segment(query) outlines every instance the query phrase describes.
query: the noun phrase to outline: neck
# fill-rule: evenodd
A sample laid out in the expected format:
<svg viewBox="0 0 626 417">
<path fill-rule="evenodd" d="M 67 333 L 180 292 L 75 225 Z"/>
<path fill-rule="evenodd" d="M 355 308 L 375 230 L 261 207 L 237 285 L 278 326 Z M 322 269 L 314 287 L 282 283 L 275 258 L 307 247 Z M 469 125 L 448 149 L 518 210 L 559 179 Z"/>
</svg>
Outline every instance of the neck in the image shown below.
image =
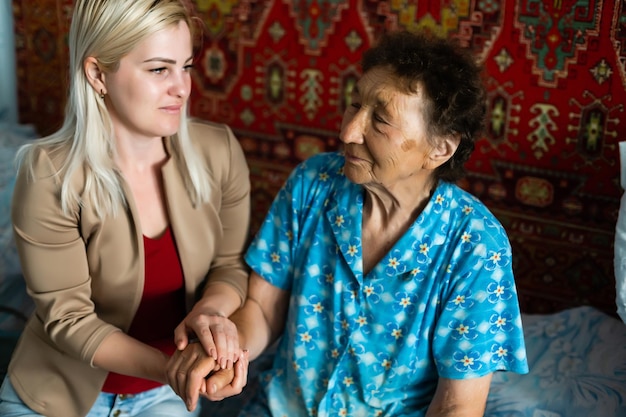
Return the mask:
<svg viewBox="0 0 626 417">
<path fill-rule="evenodd" d="M 117 140 L 116 145 L 116 161 L 119 167 L 124 171 L 145 172 L 163 164 L 168 157 L 162 138 L 154 138 L 149 140 L 135 140 L 129 141 Z"/>
<path fill-rule="evenodd" d="M 421 212 L 424 208 L 429 200 L 436 184 L 435 178 L 430 178 L 427 182 L 420 187 L 411 187 L 398 190 L 377 184 L 373 185 L 369 184 L 365 185 L 364 218 L 378 218 L 383 224 L 391 222 L 408 223 L 412 222 Z"/>
</svg>

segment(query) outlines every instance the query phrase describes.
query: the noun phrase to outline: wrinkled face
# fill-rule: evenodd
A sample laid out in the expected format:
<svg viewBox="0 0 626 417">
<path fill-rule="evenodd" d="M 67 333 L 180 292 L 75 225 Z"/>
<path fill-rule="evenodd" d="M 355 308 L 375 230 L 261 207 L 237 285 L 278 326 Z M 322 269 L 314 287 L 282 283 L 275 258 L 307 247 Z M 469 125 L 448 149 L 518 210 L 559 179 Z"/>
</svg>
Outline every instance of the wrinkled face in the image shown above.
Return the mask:
<svg viewBox="0 0 626 417">
<path fill-rule="evenodd" d="M 353 89 L 350 106 L 344 113 L 341 129 L 340 139 L 345 145 L 346 160 L 344 170 L 345 174 L 352 182 L 360 184 L 378 184 L 388 189 L 398 186 L 407 185 L 431 176 L 433 172 L 429 156 L 434 148 L 428 140 L 428 129 L 425 119 L 425 110 L 426 102 L 421 88 L 417 88 L 417 93 L 409 93 L 401 85 L 390 69 L 382 67 L 375 67 L 364 74 Z"/>
<path fill-rule="evenodd" d="M 168 136 L 177 132 L 185 104 L 190 94 L 191 83 L 190 74 L 192 59 L 192 44 L 190 30 L 185 22 L 179 22 L 176 26 L 172 26 L 158 32 L 143 40 L 127 55 L 121 59 L 118 70 L 113 73 L 106 73 L 104 77 L 107 97 L 106 103 L 113 122 L 115 132 L 118 137 L 143 137 L 150 138 Z"/>
</svg>

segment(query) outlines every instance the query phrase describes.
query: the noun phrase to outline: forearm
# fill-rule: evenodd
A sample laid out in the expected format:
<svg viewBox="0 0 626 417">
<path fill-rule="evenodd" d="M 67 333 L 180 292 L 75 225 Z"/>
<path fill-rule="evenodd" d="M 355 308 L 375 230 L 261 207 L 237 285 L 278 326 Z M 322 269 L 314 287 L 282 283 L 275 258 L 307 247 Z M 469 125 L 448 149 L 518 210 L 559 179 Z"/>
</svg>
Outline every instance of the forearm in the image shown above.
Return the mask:
<svg viewBox="0 0 626 417">
<path fill-rule="evenodd" d="M 273 331 L 266 318 L 259 304 L 254 300 L 249 298 L 241 309 L 240 309 L 231 316 L 231 320 L 236 324 L 238 332 L 240 346 L 249 352 L 249 360 L 252 361 L 261 355 L 265 349 L 273 343 L 278 337 L 277 331 Z"/>
<path fill-rule="evenodd" d="M 484 407 L 482 407 L 482 411 L 479 410 L 480 407 L 476 407 L 474 406 L 469 408 L 464 406 L 454 406 L 434 407 L 431 405 L 426 413 L 426 417 L 482 417 L 484 412 Z"/>
<path fill-rule="evenodd" d="M 155 348 L 142 343 L 122 332 L 114 332 L 105 338 L 96 351 L 93 361 L 94 366 L 109 371 L 125 375 L 143 378 L 167 384 L 166 370 L 169 357 L 164 353 Z"/>
<path fill-rule="evenodd" d="M 439 380 L 435 394 L 427 411 L 426 417 L 482 417 L 484 413 L 485 407 L 490 385 L 492 373 L 484 376 L 476 378 L 456 380 L 441 378 Z"/>
<path fill-rule="evenodd" d="M 231 286 L 223 282 L 215 282 L 207 285 L 202 296 L 194 308 L 198 308 L 211 313 L 212 314 L 228 317 L 232 314 L 241 306 L 242 302 L 241 297 L 238 292 Z"/>
</svg>

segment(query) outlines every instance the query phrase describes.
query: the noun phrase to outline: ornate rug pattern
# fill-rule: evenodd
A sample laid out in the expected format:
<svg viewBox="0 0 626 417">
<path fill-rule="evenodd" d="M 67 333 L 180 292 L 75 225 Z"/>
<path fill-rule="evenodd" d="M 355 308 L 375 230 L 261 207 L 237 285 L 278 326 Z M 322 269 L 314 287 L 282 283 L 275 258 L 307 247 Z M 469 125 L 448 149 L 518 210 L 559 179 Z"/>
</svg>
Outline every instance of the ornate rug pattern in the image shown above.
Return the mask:
<svg viewBox="0 0 626 417">
<path fill-rule="evenodd" d="M 626 2 L 615 0 L 518 0 L 510 2 L 487 0 L 374 1 L 370 0 L 198 0 L 190 2 L 206 28 L 193 73 L 194 87 L 190 109 L 192 115 L 229 124 L 234 129 L 248 157 L 253 185 L 253 233 L 257 228 L 279 187 L 295 164 L 316 153 L 337 148 L 341 116 L 349 101 L 349 93 L 360 73 L 359 58 L 382 32 L 403 28 L 411 30 L 421 29 L 460 39 L 485 66 L 488 91 L 488 127 L 468 166 L 470 174 L 461 184 L 486 202 L 507 228 L 514 247 L 515 268 L 524 310 L 542 312 L 585 302 L 614 312 L 613 237 L 620 195 L 618 141 L 626 139 Z M 59 126 L 63 109 L 67 54 L 65 45 L 72 0 L 17 1 L 13 2 L 16 27 L 21 122 L 35 124 L 43 135 Z"/>
</svg>

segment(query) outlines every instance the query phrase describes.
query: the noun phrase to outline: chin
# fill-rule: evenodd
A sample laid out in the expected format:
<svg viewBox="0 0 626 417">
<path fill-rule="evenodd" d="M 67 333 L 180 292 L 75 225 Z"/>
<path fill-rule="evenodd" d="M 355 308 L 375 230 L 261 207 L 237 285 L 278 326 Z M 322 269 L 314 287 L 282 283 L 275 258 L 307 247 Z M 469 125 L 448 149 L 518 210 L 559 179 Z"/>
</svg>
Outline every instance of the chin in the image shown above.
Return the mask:
<svg viewBox="0 0 626 417">
<path fill-rule="evenodd" d="M 362 184 L 366 182 L 365 179 L 366 176 L 362 173 L 358 172 L 360 170 L 356 169 L 349 168 L 345 166 L 344 167 L 344 173 L 345 177 L 353 183 L 358 184 Z"/>
<path fill-rule="evenodd" d="M 161 129 L 159 129 L 161 133 L 160 132 L 160 136 L 165 137 L 175 135 L 179 130 L 179 126 L 178 124 L 175 126 L 168 126 Z"/>
</svg>

